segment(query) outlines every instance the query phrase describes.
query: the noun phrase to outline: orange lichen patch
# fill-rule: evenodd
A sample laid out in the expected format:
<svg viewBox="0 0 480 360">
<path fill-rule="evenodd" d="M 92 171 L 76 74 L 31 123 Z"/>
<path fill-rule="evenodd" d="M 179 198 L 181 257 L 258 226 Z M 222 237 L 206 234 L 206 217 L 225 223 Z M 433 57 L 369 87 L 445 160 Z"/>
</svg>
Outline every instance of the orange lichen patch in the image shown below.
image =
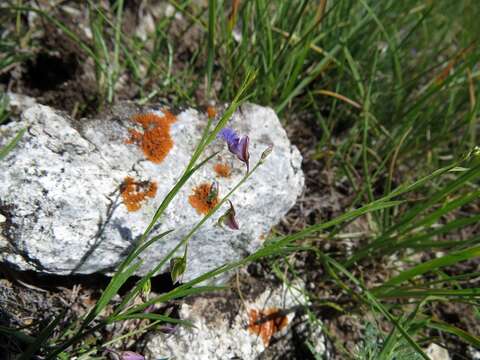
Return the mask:
<svg viewBox="0 0 480 360">
<path fill-rule="evenodd" d="M 265 347 L 268 347 L 271 338 L 276 332 L 280 331 L 286 327 L 288 323 L 288 318 L 285 316 L 280 314 L 280 310 L 277 308 L 269 308 L 271 309 L 259 310 L 251 309 L 249 313 L 249 324 L 248 328 L 250 333 L 253 333 L 261 337 Z"/>
<path fill-rule="evenodd" d="M 141 182 L 136 182 L 132 177 L 126 177 L 121 187 L 121 193 L 123 200 L 124 205 L 126 206 L 128 211 L 132 212 L 136 211 L 140 209 L 143 202 L 148 198 L 153 198 L 157 191 L 157 184 L 154 182 L 145 181 Z"/>
<path fill-rule="evenodd" d="M 216 109 L 212 106 L 208 106 L 207 109 L 207 114 L 209 118 L 216 118 L 214 117 L 218 114 L 217 113 Z"/>
<path fill-rule="evenodd" d="M 130 137 L 126 142 L 129 144 L 135 143 L 141 148 L 148 160 L 158 164 L 166 157 L 173 146 L 173 141 L 170 135 L 170 125 L 176 121 L 176 117 L 168 111 L 164 111 L 164 116 L 159 116 L 153 113 L 138 114 L 133 116 L 132 120 L 139 124 L 143 129 L 143 133 L 134 129 L 129 129 Z"/>
<path fill-rule="evenodd" d="M 191 206 L 200 214 L 207 214 L 211 210 L 217 205 L 219 201 L 218 196 L 210 200 L 209 201 L 209 196 L 212 189 L 213 184 L 209 183 L 203 183 L 193 189 L 193 194 L 189 196 L 188 200 Z"/>
<path fill-rule="evenodd" d="M 228 164 L 220 163 L 216 163 L 213 168 L 217 175 L 221 177 L 229 177 L 231 174 L 231 169 L 229 165 Z"/>
</svg>

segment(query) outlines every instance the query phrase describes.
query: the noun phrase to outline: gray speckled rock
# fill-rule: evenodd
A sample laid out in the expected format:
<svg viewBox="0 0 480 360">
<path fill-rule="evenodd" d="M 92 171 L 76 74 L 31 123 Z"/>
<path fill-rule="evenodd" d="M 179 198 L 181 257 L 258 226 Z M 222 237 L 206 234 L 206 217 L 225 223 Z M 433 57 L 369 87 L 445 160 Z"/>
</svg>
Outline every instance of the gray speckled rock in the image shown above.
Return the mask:
<svg viewBox="0 0 480 360">
<path fill-rule="evenodd" d="M 130 136 L 129 129 L 138 128 L 130 118 L 137 110 L 132 105 L 124 104 L 116 107 L 108 118 L 74 121 L 46 106 L 36 105 L 22 113 L 22 120 L 0 127 L 0 146 L 4 145 L 20 128 L 29 128 L 20 143 L 0 164 L 0 214 L 5 218 L 0 224 L 0 260 L 20 270 L 30 270 L 58 274 L 110 272 L 129 251 L 149 223 L 157 207 L 181 175 L 200 137 L 207 120 L 205 114 L 189 109 L 177 114 L 177 121 L 171 125 L 170 134 L 173 140 L 173 147 L 161 164 L 148 161 L 140 146 L 126 143 Z M 213 226 L 223 210 L 213 216 L 195 235 L 190 242 L 188 264 L 184 279 L 188 280 L 219 265 L 242 257 L 261 246 L 263 237 L 294 204 L 303 187 L 304 180 L 301 168 L 301 157 L 297 149 L 291 145 L 276 115 L 271 109 L 253 105 L 245 105 L 230 119 L 229 126 L 250 137 L 251 164 L 255 164 L 264 149 L 271 143 L 275 144 L 274 150 L 263 166 L 230 198 L 235 205 L 241 229 L 236 232 Z M 143 256 L 144 262 L 138 274 L 142 274 L 152 267 L 202 218 L 188 201 L 194 187 L 217 176 L 212 166 L 219 161 L 228 163 L 233 169 L 229 178 L 218 178 L 221 197 L 237 183 L 245 172 L 243 164 L 230 154 L 222 141 L 217 140 L 206 149 L 206 155 L 221 149 L 220 154 L 192 177 L 172 202 L 152 233 L 157 234 L 171 228 L 176 230 L 152 246 Z M 128 175 L 136 181 L 156 182 L 158 186 L 155 196 L 142 202 L 139 211 L 128 211 L 121 195 L 122 185 Z M 143 112 L 155 112 L 162 116 L 161 110 L 143 108 Z"/>
<path fill-rule="evenodd" d="M 237 309 L 236 316 L 227 316 L 222 311 L 229 304 L 225 304 L 222 298 L 198 298 L 191 304 L 184 303 L 180 306 L 179 315 L 180 319 L 189 321 L 194 327 L 178 327 L 173 334 L 159 333 L 151 337 L 146 346 L 146 354 L 148 359 L 164 358 L 201 360 L 206 359 L 212 360 L 231 359 L 254 359 L 266 349 L 265 344 L 257 333 L 249 331 L 249 311 L 260 311 L 271 308 L 288 308 L 294 305 L 291 295 L 285 302 L 281 291 L 276 291 L 272 296 L 271 292 L 263 292 L 256 301 L 244 303 L 246 307 Z M 293 313 L 289 313 L 287 318 L 289 324 L 293 317 Z M 283 335 L 287 329 L 283 329 Z"/>
<path fill-rule="evenodd" d="M 296 315 L 294 310 L 296 305 L 308 303 L 302 294 L 303 284 L 297 282 L 292 286 L 267 289 L 254 298 L 245 300 L 239 303 L 225 298 L 225 294 L 217 295 L 201 296 L 182 303 L 179 309 L 179 318 L 191 322 L 194 327 L 179 327 L 171 334 L 161 333 L 151 334 L 146 344 L 145 355 L 148 360 L 152 360 L 166 358 L 170 359 L 211 360 L 238 359 L 246 360 L 279 358 L 279 354 L 285 354 L 286 348 L 292 340 L 292 321 Z M 264 315 L 251 316 L 252 312 L 258 314 L 262 312 L 269 314 L 269 310 L 273 312 L 278 311 L 283 311 L 284 319 L 276 318 L 277 323 L 283 323 L 280 329 L 271 333 L 272 338 L 280 342 L 278 349 L 272 349 L 262 336 L 266 335 L 268 329 L 273 329 L 273 321 L 263 325 L 263 333 L 259 333 L 251 326 L 253 321 L 261 319 Z M 320 327 L 316 327 L 314 343 L 319 356 L 327 355 L 325 339 Z M 278 356 L 270 356 L 264 350 L 271 350 Z M 307 323 L 307 319 L 302 319 L 303 324 Z"/>
</svg>

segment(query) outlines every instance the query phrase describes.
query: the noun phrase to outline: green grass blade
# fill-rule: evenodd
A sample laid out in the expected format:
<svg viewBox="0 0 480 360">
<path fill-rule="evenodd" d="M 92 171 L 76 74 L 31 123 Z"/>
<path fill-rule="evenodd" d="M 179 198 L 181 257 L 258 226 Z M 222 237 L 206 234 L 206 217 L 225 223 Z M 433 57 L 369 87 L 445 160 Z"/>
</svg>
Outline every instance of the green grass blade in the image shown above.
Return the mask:
<svg viewBox="0 0 480 360">
<path fill-rule="evenodd" d="M 480 246 L 476 246 L 470 248 L 455 252 L 423 263 L 403 272 L 397 276 L 389 280 L 382 285 L 381 288 L 386 288 L 394 286 L 430 271 L 447 266 L 453 265 L 466 260 L 478 257 L 480 257 Z"/>
<path fill-rule="evenodd" d="M 159 321 L 169 323 L 176 324 L 188 327 L 193 327 L 193 325 L 190 321 L 177 319 L 165 315 L 153 313 L 133 313 L 135 314 L 120 315 L 115 317 L 111 319 L 112 322 L 117 321 L 132 320 L 136 319 L 143 320 L 145 319 L 155 321 Z"/>
<path fill-rule="evenodd" d="M 120 73 L 120 63 L 121 37 L 121 29 L 123 14 L 124 0 L 117 0 L 116 5 L 117 10 L 116 15 L 114 40 L 114 49 L 113 62 L 112 79 L 109 88 L 107 100 L 110 104 L 113 100 L 114 92 L 114 88 Z"/>
<path fill-rule="evenodd" d="M 100 298 L 94 307 L 90 312 L 83 322 L 82 327 L 83 328 L 91 322 L 108 304 L 111 300 L 118 292 L 121 287 L 135 272 L 141 266 L 142 262 L 140 260 L 134 264 L 130 266 L 125 270 L 121 272 L 117 272 L 110 282 Z"/>
<path fill-rule="evenodd" d="M 403 327 L 394 316 L 389 313 L 386 309 L 376 298 L 374 294 L 369 291 L 347 270 L 341 265 L 331 258 L 325 255 L 323 255 L 327 261 L 334 267 L 349 278 L 355 285 L 361 288 L 367 303 L 368 303 L 375 308 L 392 323 L 414 350 L 426 360 L 430 360 L 428 356 L 424 352 L 414 339 L 413 340 L 406 330 Z"/>
<path fill-rule="evenodd" d="M 478 298 L 480 294 L 480 288 L 454 289 L 434 289 L 430 288 L 410 290 L 402 290 L 402 288 L 401 288 L 379 293 L 377 297 L 388 298 L 423 298 L 428 296 L 451 297 L 456 297 L 460 299 L 465 301 L 469 298 Z"/>
<path fill-rule="evenodd" d="M 17 134 L 9 143 L 2 148 L 0 150 L 0 161 L 4 159 L 15 147 L 21 139 L 25 133 L 26 129 L 21 129 Z"/>
<path fill-rule="evenodd" d="M 480 349 L 480 337 L 476 336 L 461 329 L 453 325 L 442 322 L 434 320 L 427 323 L 427 326 L 434 329 L 444 332 L 452 334 L 463 340 L 477 349 Z"/>
<path fill-rule="evenodd" d="M 207 57 L 207 67 L 206 71 L 207 75 L 207 91 L 206 98 L 210 99 L 211 95 L 212 81 L 213 68 L 215 55 L 215 39 L 216 21 L 217 13 L 216 15 L 217 0 L 208 0 L 208 34 Z"/>
</svg>

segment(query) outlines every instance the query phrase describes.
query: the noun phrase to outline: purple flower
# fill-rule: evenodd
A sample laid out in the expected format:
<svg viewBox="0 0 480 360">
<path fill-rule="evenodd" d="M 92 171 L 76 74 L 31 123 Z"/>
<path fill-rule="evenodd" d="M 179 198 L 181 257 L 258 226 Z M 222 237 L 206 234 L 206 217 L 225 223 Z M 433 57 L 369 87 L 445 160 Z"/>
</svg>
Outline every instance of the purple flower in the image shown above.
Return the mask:
<svg viewBox="0 0 480 360">
<path fill-rule="evenodd" d="M 238 159 L 246 164 L 247 168 L 247 173 L 249 170 L 249 153 L 248 149 L 249 145 L 249 136 L 244 136 L 240 138 L 234 130 L 230 128 L 224 128 L 219 132 L 219 136 L 224 139 L 227 143 L 230 152 L 236 155 Z"/>
<path fill-rule="evenodd" d="M 230 147 L 236 145 L 239 141 L 239 137 L 233 129 L 226 127 L 219 131 L 219 137 L 223 138 L 227 143 L 230 150 Z"/>
<path fill-rule="evenodd" d="M 218 221 L 218 225 L 224 225 L 233 230 L 237 230 L 239 229 L 239 225 L 236 219 L 235 214 L 235 210 L 230 200 L 228 200 L 230 204 L 230 208 L 225 212 L 225 214 L 220 217 Z"/>
<path fill-rule="evenodd" d="M 120 355 L 121 360 L 145 360 L 145 357 L 137 353 L 130 351 L 123 351 Z"/>
</svg>

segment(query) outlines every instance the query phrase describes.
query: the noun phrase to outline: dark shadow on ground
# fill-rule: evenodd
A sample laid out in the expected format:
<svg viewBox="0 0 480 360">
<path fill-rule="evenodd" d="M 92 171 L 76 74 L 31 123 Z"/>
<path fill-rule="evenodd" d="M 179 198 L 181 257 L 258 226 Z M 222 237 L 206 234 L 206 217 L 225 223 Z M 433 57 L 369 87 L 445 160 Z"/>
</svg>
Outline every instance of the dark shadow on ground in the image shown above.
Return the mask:
<svg viewBox="0 0 480 360">
<path fill-rule="evenodd" d="M 66 288 L 72 288 L 76 285 L 80 285 L 83 287 L 98 290 L 104 290 L 112 277 L 102 274 L 85 274 L 65 275 L 43 274 L 32 271 L 19 271 L 13 270 L 0 263 L 0 277 L 8 280 L 14 283 L 18 283 L 25 286 L 31 285 L 33 287 L 53 292 L 57 291 L 59 287 Z M 174 285 L 171 279 L 171 274 L 169 272 L 155 276 L 151 280 L 151 288 L 154 293 L 164 293 L 172 290 L 180 284 Z M 133 287 L 140 277 L 136 276 L 131 276 L 121 288 L 119 292 L 120 296 L 124 294 Z"/>
</svg>

